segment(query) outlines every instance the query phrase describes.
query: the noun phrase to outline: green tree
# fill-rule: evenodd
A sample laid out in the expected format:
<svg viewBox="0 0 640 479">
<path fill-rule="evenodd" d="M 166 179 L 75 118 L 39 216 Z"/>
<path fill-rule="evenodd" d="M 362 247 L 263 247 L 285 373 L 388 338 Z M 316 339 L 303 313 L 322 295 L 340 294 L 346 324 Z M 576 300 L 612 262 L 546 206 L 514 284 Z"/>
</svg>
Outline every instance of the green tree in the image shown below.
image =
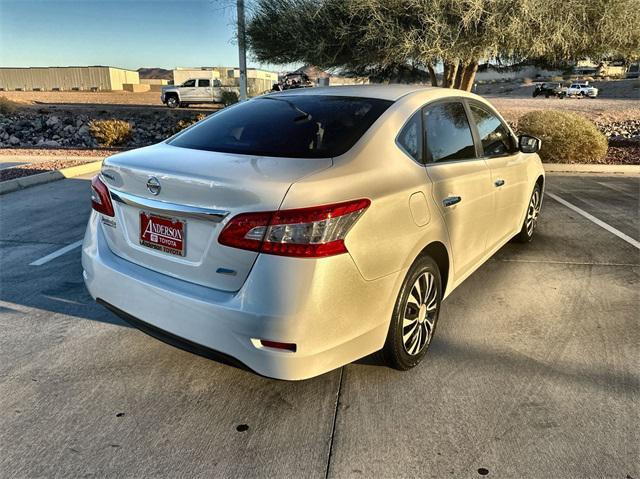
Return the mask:
<svg viewBox="0 0 640 479">
<path fill-rule="evenodd" d="M 395 81 L 401 76 L 407 77 L 407 70 L 429 71 L 432 84 L 438 85 L 434 65 L 443 64 L 442 86 L 471 90 L 480 60 L 520 61 L 539 58 L 556 61 L 586 56 L 598 57 L 604 55 L 619 54 L 636 58 L 640 53 L 640 0 L 561 0 L 552 3 L 547 0 L 257 0 L 247 31 L 250 49 L 259 61 L 278 63 L 304 62 L 326 68 L 337 68 Z"/>
</svg>

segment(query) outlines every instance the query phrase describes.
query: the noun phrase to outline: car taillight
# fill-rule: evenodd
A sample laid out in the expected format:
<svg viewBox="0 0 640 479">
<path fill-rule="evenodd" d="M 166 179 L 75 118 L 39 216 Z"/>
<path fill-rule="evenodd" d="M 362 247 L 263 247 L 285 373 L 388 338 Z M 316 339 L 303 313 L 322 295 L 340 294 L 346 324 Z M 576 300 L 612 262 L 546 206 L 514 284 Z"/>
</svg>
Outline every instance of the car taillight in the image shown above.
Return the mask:
<svg viewBox="0 0 640 479">
<path fill-rule="evenodd" d="M 370 204 L 369 199 L 360 199 L 342 203 L 326 205 L 316 207 L 266 212 L 240 214 L 231 219 L 219 235 L 219 242 L 223 245 L 270 254 L 299 257 L 324 257 L 348 252 L 344 242 L 347 233 Z"/>
<path fill-rule="evenodd" d="M 92 178 L 91 184 L 92 194 L 91 198 L 92 208 L 96 211 L 107 216 L 111 217 L 115 216 L 112 202 L 109 196 L 109 192 L 107 187 L 101 180 L 98 174 Z"/>
</svg>

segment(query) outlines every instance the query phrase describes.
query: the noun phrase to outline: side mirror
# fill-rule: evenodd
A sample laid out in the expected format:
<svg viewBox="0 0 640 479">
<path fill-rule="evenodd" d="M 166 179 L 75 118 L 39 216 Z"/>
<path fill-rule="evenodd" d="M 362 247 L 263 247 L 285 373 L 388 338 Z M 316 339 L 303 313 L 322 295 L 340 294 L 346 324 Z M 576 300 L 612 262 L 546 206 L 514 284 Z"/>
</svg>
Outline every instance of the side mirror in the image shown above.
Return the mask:
<svg viewBox="0 0 640 479">
<path fill-rule="evenodd" d="M 527 135 L 520 135 L 518 138 L 518 146 L 520 151 L 524 153 L 536 153 L 540 150 L 541 146 L 541 141 L 539 138 Z"/>
</svg>

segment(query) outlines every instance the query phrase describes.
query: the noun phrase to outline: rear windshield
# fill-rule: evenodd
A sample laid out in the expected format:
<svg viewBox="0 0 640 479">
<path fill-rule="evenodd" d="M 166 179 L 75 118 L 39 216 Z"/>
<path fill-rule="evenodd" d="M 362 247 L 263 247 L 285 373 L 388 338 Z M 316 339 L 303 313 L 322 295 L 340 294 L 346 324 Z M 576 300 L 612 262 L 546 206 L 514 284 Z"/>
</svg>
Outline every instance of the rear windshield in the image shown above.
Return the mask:
<svg viewBox="0 0 640 479">
<path fill-rule="evenodd" d="M 391 105 L 392 101 L 357 97 L 278 95 L 260 97 L 222 110 L 170 140 L 169 144 L 179 147 L 220 152 L 264 156 L 303 158 L 325 158 L 338 156 L 348 151 L 385 110 Z"/>
</svg>

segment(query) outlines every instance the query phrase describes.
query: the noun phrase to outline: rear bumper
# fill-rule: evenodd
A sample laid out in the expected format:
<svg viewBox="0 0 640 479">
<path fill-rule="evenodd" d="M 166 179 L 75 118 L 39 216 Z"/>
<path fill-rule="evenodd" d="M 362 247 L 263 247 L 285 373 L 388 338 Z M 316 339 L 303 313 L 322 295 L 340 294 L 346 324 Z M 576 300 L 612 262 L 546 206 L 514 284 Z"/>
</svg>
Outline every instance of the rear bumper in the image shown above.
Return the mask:
<svg viewBox="0 0 640 479">
<path fill-rule="evenodd" d="M 174 345 L 205 356 L 227 355 L 261 375 L 280 379 L 297 380 L 312 377 L 334 369 L 378 350 L 383 346 L 396 294 L 405 271 L 374 281 L 364 281 L 348 254 L 313 260 L 260 255 L 247 280 L 239 291 L 232 293 L 211 289 L 164 275 L 136 265 L 117 256 L 108 248 L 99 224 L 99 215 L 93 212 L 84 239 L 82 258 L 85 283 L 92 296 L 144 331 Z M 259 339 L 297 344 L 296 352 L 283 351 L 260 346 Z"/>
</svg>

